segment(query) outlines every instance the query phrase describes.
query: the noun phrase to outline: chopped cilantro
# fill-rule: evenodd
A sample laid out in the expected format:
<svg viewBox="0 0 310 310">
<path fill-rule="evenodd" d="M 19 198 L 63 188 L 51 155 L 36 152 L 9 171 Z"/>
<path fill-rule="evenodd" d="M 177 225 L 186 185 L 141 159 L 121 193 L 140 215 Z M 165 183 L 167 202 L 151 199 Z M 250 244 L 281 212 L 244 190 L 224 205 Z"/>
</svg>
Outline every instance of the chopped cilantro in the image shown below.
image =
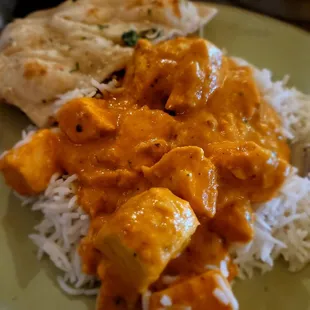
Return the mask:
<svg viewBox="0 0 310 310">
<path fill-rule="evenodd" d="M 150 28 L 142 31 L 139 33 L 138 34 L 135 30 L 131 30 L 127 32 L 123 33 L 122 38 L 123 41 L 126 46 L 134 47 L 137 43 L 140 38 L 148 39 L 149 40 L 153 40 L 157 38 L 161 35 L 161 31 L 158 29 L 154 28 Z"/>
<path fill-rule="evenodd" d="M 135 30 L 130 30 L 130 31 L 123 33 L 122 38 L 123 41 L 126 46 L 134 47 L 136 45 L 139 38 L 139 36 Z"/>
</svg>

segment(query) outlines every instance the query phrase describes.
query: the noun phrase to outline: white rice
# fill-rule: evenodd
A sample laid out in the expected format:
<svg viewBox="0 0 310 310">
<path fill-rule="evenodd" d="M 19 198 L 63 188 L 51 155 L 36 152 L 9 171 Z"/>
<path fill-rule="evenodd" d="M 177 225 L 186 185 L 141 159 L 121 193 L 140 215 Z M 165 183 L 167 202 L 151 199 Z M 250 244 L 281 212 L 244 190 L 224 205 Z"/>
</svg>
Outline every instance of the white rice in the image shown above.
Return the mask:
<svg viewBox="0 0 310 310">
<path fill-rule="evenodd" d="M 240 268 L 240 278 L 251 278 L 256 270 L 264 272 L 271 270 L 276 259 L 283 257 L 288 263 L 289 270 L 296 271 L 304 267 L 310 260 L 310 179 L 299 177 L 295 169 L 288 177 L 278 196 L 272 200 L 259 206 L 256 215 L 254 240 L 245 246 L 236 246 L 233 252 L 236 262 Z M 53 263 L 63 272 L 63 276 L 57 278 L 61 288 L 69 294 L 75 295 L 86 294 L 96 294 L 98 290 L 94 286 L 96 279 L 82 273 L 80 258 L 76 250 L 82 237 L 86 234 L 89 226 L 88 216 L 78 207 L 73 184 L 77 176 L 62 176 L 54 175 L 46 191 L 35 200 L 23 197 L 24 204 L 32 204 L 32 210 L 41 211 L 44 217 L 41 223 L 35 227 L 36 232 L 30 236 L 39 249 L 38 256 L 39 260 L 43 254 L 47 254 Z M 285 88 L 287 78 L 283 81 L 274 83 L 271 79 L 271 72 L 265 69 L 261 70 L 254 68 L 254 76 L 262 94 L 266 101 L 274 107 L 281 117 L 283 122 L 283 131 L 290 140 L 302 140 L 310 134 L 310 98 L 293 88 Z M 56 104 L 58 108 L 68 100 L 73 98 L 87 96 L 94 93 L 97 89 L 101 91 L 110 90 L 116 85 L 111 84 L 103 85 L 93 80 L 94 89 L 74 90 L 60 97 Z M 236 302 L 224 289 L 214 291 L 216 297 L 223 299 L 223 303 L 227 302 L 231 303 L 236 307 Z M 148 310 L 149 291 L 142 298 L 144 310 Z M 222 263 L 220 269 L 225 277 L 227 275 L 227 264 Z M 23 144 L 32 136 L 33 129 L 31 134 L 24 136 Z M 244 60 L 236 59 L 241 64 L 247 64 Z"/>
<path fill-rule="evenodd" d="M 301 269 L 310 262 L 310 182 L 309 178 L 303 178 L 297 175 L 297 169 L 293 169 L 287 179 L 278 196 L 267 203 L 257 206 L 255 229 L 255 237 L 249 244 L 237 247 L 233 252 L 235 256 L 235 262 L 239 265 L 240 269 L 239 278 L 251 278 L 257 270 L 263 273 L 271 270 L 275 262 L 279 257 L 283 257 L 288 263 L 288 267 L 290 271 L 297 271 Z M 283 81 L 272 82 L 272 75 L 270 71 L 265 69 L 261 70 L 253 68 L 255 80 L 265 100 L 275 109 L 282 119 L 284 132 L 287 138 L 293 141 L 304 141 L 310 133 L 310 96 L 301 93 L 294 88 L 290 88 L 284 87 L 289 77 L 285 77 Z M 241 65 L 249 65 L 242 59 L 234 58 Z"/>
<path fill-rule="evenodd" d="M 100 83 L 97 81 L 93 79 L 91 81 L 92 85 L 102 93 L 104 93 L 106 91 L 110 92 L 114 92 L 118 90 L 117 89 L 118 81 L 114 79 L 107 83 Z"/>
<path fill-rule="evenodd" d="M 56 113 L 61 106 L 70 100 L 78 98 L 87 97 L 91 97 L 95 95 L 97 91 L 98 90 L 94 87 L 90 87 L 88 88 L 80 89 L 76 89 L 69 91 L 66 93 L 58 96 L 57 100 L 54 102 L 55 110 L 54 112 Z"/>
<path fill-rule="evenodd" d="M 227 306 L 229 305 L 233 310 L 238 310 L 239 306 L 238 302 L 232 292 L 230 287 L 227 283 L 223 278 L 223 277 L 219 275 L 215 275 L 217 284 L 218 287 L 213 291 L 213 295 L 222 303 Z"/>
<path fill-rule="evenodd" d="M 51 179 L 49 186 L 43 194 L 36 198 L 33 204 L 33 199 L 25 198 L 24 204 L 32 203 L 32 211 L 41 211 L 43 214 L 43 220 L 34 228 L 36 232 L 29 236 L 39 249 L 38 254 L 38 259 L 41 259 L 43 254 L 47 254 L 55 266 L 63 272 L 63 276 L 57 278 L 60 287 L 69 294 L 74 295 L 96 295 L 98 291 L 94 286 L 96 278 L 85 274 L 81 270 L 81 261 L 77 249 L 82 237 L 86 235 L 89 227 L 89 218 L 77 204 L 77 198 L 75 195 L 74 181 L 77 179 L 77 175 L 67 176 L 60 176 L 56 173 Z"/>
<path fill-rule="evenodd" d="M 142 296 L 142 310 L 149 310 L 149 301 L 151 296 L 151 292 L 150 291 L 146 291 Z"/>
<path fill-rule="evenodd" d="M 293 170 L 287 179 L 278 196 L 272 200 L 259 206 L 256 213 L 255 232 L 254 240 L 247 245 L 235 249 L 235 253 L 236 257 L 235 261 L 240 267 L 240 272 L 239 276 L 242 278 L 253 277 L 255 268 L 263 273 L 272 269 L 275 260 L 282 256 L 288 263 L 289 271 L 297 271 L 303 268 L 310 260 L 310 180 L 306 178 L 302 178 L 297 175 L 297 171 Z"/>
<path fill-rule="evenodd" d="M 163 295 L 160 301 L 161 305 L 165 307 L 169 307 L 172 306 L 172 302 L 171 298 L 167 295 Z"/>
<path fill-rule="evenodd" d="M 91 79 L 91 82 L 92 86 L 90 87 L 81 89 L 77 88 L 73 90 L 67 92 L 56 97 L 58 98 L 54 101 L 54 113 L 58 113 L 56 112 L 67 102 L 73 99 L 87 97 L 91 97 L 95 96 L 98 90 L 103 94 L 105 92 L 114 92 L 118 90 L 116 87 L 118 86 L 118 81 L 114 79 L 107 83 L 101 83 L 95 80 L 96 79 Z"/>
<path fill-rule="evenodd" d="M 221 272 L 222 275 L 226 278 L 230 277 L 229 276 L 228 264 L 227 266 L 227 264 L 229 260 L 229 256 L 226 257 L 226 258 L 221 261 L 218 265 L 208 265 L 208 264 L 204 266 L 205 270 L 215 270 Z"/>
<path fill-rule="evenodd" d="M 163 276 L 162 279 L 163 284 L 168 285 L 170 285 L 176 281 L 181 277 L 177 276 L 173 276 L 165 275 L 167 276 Z"/>
</svg>

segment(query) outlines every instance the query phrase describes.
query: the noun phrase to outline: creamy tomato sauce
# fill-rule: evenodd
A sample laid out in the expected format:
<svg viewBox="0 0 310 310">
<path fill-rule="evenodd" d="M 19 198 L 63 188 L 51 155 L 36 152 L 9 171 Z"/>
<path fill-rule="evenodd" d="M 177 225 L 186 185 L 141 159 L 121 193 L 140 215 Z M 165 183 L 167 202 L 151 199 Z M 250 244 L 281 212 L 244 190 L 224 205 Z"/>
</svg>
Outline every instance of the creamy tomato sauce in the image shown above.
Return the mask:
<svg viewBox="0 0 310 310">
<path fill-rule="evenodd" d="M 125 309 L 136 307 L 141 290 L 126 283 L 126 279 L 120 275 L 110 258 L 111 252 L 101 240 L 100 230 L 114 221 L 114 216 L 122 206 L 132 207 L 132 199 L 136 199 L 136 207 L 139 211 L 139 197 L 152 188 L 167 188 L 176 196 L 188 202 L 200 225 L 189 238 L 179 235 L 187 240 L 177 256 L 174 252 L 165 264 L 163 254 L 152 263 L 162 268 L 148 289 L 156 293 L 150 305 L 157 310 L 160 291 L 171 289 L 178 303 L 182 302 L 175 292 L 184 294 L 182 284 L 173 289 L 177 284 L 205 273 L 209 266 L 219 266 L 222 260 L 226 261 L 230 273 L 228 279 L 232 280 L 238 271 L 228 254 L 229 245 L 236 242 L 249 242 L 253 237 L 253 203 L 263 202 L 273 198 L 282 184 L 287 173 L 289 157 L 289 148 L 281 132 L 281 123 L 275 112 L 262 98 L 253 79 L 251 68 L 237 65 L 206 40 L 180 38 L 153 46 L 148 41 L 139 41 L 120 87 L 112 93 L 104 94 L 103 99 L 85 98 L 73 100 L 61 108 L 57 115 L 60 130 L 55 143 L 59 152 L 55 156 L 58 170 L 70 174 L 78 174 L 77 193 L 79 203 L 92 219 L 88 235 L 82 240 L 80 248 L 84 272 L 99 276 L 102 280 L 101 296 L 97 305 L 103 309 Z M 199 296 L 187 298 L 185 303 L 195 309 L 207 309 L 211 304 L 218 309 L 229 309 L 205 298 L 198 304 Z M 4 173 L 10 169 L 8 159 L 3 159 L 0 167 Z M 24 185 L 7 178 L 8 183 L 17 190 Z M 166 276 L 178 277 L 177 282 L 167 284 L 164 280 Z M 160 243 L 166 234 L 159 235 L 156 240 Z M 127 241 L 125 248 L 130 248 L 132 240 Z M 205 290 L 197 288 L 197 294 L 203 294 Z M 145 263 L 141 258 L 139 269 Z M 151 199 L 153 193 L 143 199 Z M 145 230 L 150 223 L 146 219 Z M 152 223 L 157 220 L 153 214 Z M 140 253 L 132 253 L 139 257 Z"/>
</svg>

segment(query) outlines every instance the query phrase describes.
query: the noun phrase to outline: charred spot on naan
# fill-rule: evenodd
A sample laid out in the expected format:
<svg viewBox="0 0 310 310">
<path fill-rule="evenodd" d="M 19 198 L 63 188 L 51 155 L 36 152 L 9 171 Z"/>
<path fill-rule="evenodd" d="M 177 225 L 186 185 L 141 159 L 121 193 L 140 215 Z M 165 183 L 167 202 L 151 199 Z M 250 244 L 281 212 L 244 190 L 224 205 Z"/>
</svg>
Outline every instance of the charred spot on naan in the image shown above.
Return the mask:
<svg viewBox="0 0 310 310">
<path fill-rule="evenodd" d="M 41 77 L 47 74 L 47 70 L 46 66 L 43 65 L 36 61 L 31 62 L 25 63 L 24 68 L 24 72 L 23 76 L 27 79 L 29 79 L 37 77 Z"/>
</svg>

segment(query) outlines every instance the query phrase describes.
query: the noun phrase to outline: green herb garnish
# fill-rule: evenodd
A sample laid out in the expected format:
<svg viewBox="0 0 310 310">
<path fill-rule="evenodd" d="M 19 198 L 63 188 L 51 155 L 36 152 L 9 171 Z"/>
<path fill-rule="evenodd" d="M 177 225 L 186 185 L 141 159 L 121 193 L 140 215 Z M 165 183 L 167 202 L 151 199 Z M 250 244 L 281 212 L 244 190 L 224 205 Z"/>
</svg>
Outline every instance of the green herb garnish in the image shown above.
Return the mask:
<svg viewBox="0 0 310 310">
<path fill-rule="evenodd" d="M 123 33 L 122 38 L 123 41 L 126 46 L 134 47 L 139 39 L 139 37 L 138 33 L 134 30 L 130 30 L 130 31 Z"/>
<path fill-rule="evenodd" d="M 131 30 L 122 34 L 122 40 L 126 46 L 134 47 L 137 43 L 140 38 L 151 40 L 153 40 L 157 38 L 161 35 L 161 31 L 158 29 L 154 28 L 150 28 L 142 31 L 139 33 L 138 34 L 135 30 Z"/>
</svg>

